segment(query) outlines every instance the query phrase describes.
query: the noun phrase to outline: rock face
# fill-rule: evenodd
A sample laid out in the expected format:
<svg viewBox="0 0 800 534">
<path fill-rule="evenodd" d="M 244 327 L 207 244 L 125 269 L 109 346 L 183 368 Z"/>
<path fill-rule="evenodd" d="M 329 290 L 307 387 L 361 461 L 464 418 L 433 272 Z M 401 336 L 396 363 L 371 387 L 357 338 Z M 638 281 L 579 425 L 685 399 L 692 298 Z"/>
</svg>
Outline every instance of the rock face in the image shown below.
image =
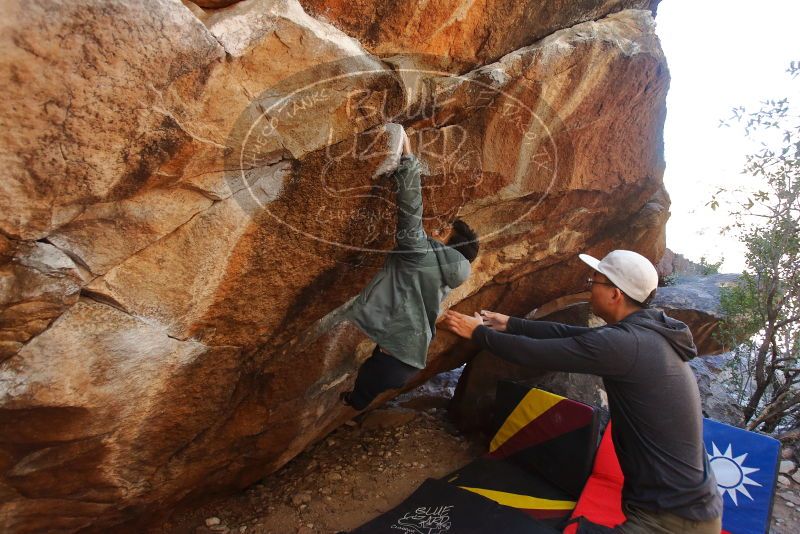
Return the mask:
<svg viewBox="0 0 800 534">
<path fill-rule="evenodd" d="M 741 426 L 743 419 L 743 413 L 732 390 L 730 373 L 735 371 L 725 368 L 732 357 L 731 352 L 702 358 L 696 358 L 690 361 L 690 365 L 697 379 L 704 415 L 718 421 L 737 426 Z"/>
<path fill-rule="evenodd" d="M 61 250 L 47 243 L 24 241 L 13 241 L 0 236 L 0 311 L 0 362 L 16 353 L 34 336 L 45 329 L 54 318 L 59 316 L 77 302 L 83 280 L 78 266 Z"/>
<path fill-rule="evenodd" d="M 2 21 L 0 72 L 8 92 L 0 105 L 5 176 L 0 182 L 0 531 L 99 532 L 133 530 L 178 504 L 247 485 L 272 472 L 351 416 L 337 401 L 372 348 L 368 339 L 342 318 L 353 297 L 378 270 L 392 246 L 395 209 L 390 171 L 397 157 L 400 124 L 406 128 L 424 165 L 425 224 L 428 231 L 461 216 L 481 234 L 481 252 L 468 282 L 450 294 L 446 304 L 468 312 L 484 307 L 517 315 L 580 288 L 579 251 L 599 255 L 618 247 L 635 249 L 653 260 L 662 256 L 669 201 L 663 186 L 662 134 L 668 74 L 648 2 L 607 2 L 465 3 L 449 8 L 389 8 L 389 3 L 298 2 L 294 0 L 182 3 L 172 0 L 104 3 L 81 1 L 9 2 Z M 475 348 L 442 332 L 432 344 L 428 365 L 414 383 L 467 361 Z M 431 69 L 431 57 L 413 53 L 444 54 L 453 61 L 434 60 L 462 77 Z"/>
<path fill-rule="evenodd" d="M 658 0 L 616 0 L 601 2 L 590 0 L 568 1 L 560 0 L 542 1 L 488 0 L 447 0 L 436 2 L 426 2 L 399 7 L 397 3 L 388 0 L 347 2 L 324 0 L 301 0 L 306 10 L 331 23 L 362 42 L 371 53 L 381 56 L 401 54 L 427 54 L 437 59 L 438 66 L 458 70 L 495 61 L 503 55 L 528 45 L 560 29 L 626 9 L 650 9 L 655 11 Z"/>
</svg>

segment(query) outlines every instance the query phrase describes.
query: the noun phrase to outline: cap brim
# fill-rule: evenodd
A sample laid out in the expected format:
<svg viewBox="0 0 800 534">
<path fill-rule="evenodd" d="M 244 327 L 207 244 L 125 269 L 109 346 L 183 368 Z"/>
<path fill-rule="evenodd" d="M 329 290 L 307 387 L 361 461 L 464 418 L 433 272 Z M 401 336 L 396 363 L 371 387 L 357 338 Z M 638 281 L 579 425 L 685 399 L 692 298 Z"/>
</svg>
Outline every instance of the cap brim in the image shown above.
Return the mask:
<svg viewBox="0 0 800 534">
<path fill-rule="evenodd" d="M 599 265 L 601 261 L 589 255 L 585 254 L 579 254 L 579 258 L 593 269 L 600 272 Z"/>
</svg>

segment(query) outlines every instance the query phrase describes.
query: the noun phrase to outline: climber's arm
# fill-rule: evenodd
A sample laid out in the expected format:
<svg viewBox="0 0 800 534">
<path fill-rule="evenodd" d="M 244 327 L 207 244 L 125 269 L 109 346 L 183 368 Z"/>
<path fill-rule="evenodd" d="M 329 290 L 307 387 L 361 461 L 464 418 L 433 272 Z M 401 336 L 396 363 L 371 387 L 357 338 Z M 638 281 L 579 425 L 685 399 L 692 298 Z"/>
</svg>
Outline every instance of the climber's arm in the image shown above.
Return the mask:
<svg viewBox="0 0 800 534">
<path fill-rule="evenodd" d="M 411 152 L 410 142 L 404 132 L 404 141 L 403 154 L 398 167 L 394 174 L 397 186 L 397 195 L 396 199 L 398 211 L 397 230 L 396 236 L 397 242 L 397 249 L 412 252 L 426 250 L 428 245 L 427 238 L 422 223 L 423 203 L 420 179 L 420 162 Z"/>
</svg>

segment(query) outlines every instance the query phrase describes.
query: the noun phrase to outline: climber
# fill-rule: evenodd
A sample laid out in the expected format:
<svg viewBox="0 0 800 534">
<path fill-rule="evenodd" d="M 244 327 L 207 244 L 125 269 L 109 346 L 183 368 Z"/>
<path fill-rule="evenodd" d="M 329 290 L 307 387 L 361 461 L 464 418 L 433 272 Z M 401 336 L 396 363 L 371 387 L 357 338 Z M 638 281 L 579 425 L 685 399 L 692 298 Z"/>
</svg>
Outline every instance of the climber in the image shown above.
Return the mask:
<svg viewBox="0 0 800 534">
<path fill-rule="evenodd" d="M 381 271 L 369 282 L 356 299 L 347 317 L 377 344 L 372 354 L 359 369 L 353 390 L 340 395 L 343 403 L 359 411 L 364 409 L 382 392 L 403 387 L 411 377 L 426 365 L 427 351 L 436 330 L 435 326 L 442 300 L 450 290 L 462 284 L 469 275 L 471 262 L 478 256 L 478 236 L 464 221 L 457 220 L 443 230 L 434 231 L 432 238 L 427 236 L 422 224 L 423 206 L 420 179 L 420 161 L 412 154 L 408 135 L 403 131 L 402 154 L 399 165 L 393 175 L 397 185 L 397 212 L 396 247 L 389 253 Z"/>
<path fill-rule="evenodd" d="M 654 267 L 646 258 L 632 251 L 614 250 L 599 261 L 585 254 L 578 256 L 595 271 L 587 281 L 592 311 L 608 324 L 598 328 L 575 327 L 546 321 L 531 321 L 486 311 L 470 316 L 448 311 L 442 321 L 442 326 L 507 360 L 537 369 L 599 375 L 603 379 L 612 420 L 612 436 L 624 477 L 623 509 L 628 519 L 613 532 L 636 533 L 720 533 L 722 501 L 704 448 L 700 397 L 696 380 L 687 362 L 698 354 L 690 331 L 685 324 L 647 306 L 657 290 L 658 276 Z"/>
</svg>

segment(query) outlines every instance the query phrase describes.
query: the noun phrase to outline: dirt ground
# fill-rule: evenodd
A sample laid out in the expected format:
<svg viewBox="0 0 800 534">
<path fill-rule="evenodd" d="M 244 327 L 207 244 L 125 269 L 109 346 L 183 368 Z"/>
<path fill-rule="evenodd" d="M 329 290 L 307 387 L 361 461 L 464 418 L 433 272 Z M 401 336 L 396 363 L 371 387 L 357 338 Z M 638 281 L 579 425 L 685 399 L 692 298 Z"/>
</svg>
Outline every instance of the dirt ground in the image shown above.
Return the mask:
<svg viewBox="0 0 800 534">
<path fill-rule="evenodd" d="M 397 505 L 408 496 L 427 478 L 440 478 L 466 464 L 487 450 L 488 436 L 463 436 L 450 422 L 446 408 L 458 379 L 459 371 L 442 374 L 381 408 L 358 416 L 307 450 L 265 480 L 238 494 L 214 500 L 194 509 L 177 512 L 167 521 L 150 529 L 147 534 L 296 534 L 331 534 L 355 528 Z M 784 476 L 777 488 L 770 532 L 774 534 L 800 534 L 800 482 L 799 471 L 796 477 Z"/>
<path fill-rule="evenodd" d="M 168 521 L 150 530 L 150 534 L 176 533 L 180 534 L 239 533 L 257 534 L 332 533 L 353 529 L 397 505 L 413 492 L 427 478 L 440 478 L 466 464 L 486 450 L 487 441 L 484 436 L 463 436 L 449 421 L 446 408 L 458 378 L 459 372 L 441 374 L 428 383 L 380 408 L 359 416 L 341 427 L 291 461 L 279 471 L 240 494 L 212 501 L 199 508 L 177 513 Z"/>
<path fill-rule="evenodd" d="M 800 476 L 790 477 L 781 476 L 782 480 L 778 483 L 774 502 L 770 533 L 775 534 L 795 534 L 800 533 L 800 484 L 793 479 L 800 479 Z"/>
</svg>

